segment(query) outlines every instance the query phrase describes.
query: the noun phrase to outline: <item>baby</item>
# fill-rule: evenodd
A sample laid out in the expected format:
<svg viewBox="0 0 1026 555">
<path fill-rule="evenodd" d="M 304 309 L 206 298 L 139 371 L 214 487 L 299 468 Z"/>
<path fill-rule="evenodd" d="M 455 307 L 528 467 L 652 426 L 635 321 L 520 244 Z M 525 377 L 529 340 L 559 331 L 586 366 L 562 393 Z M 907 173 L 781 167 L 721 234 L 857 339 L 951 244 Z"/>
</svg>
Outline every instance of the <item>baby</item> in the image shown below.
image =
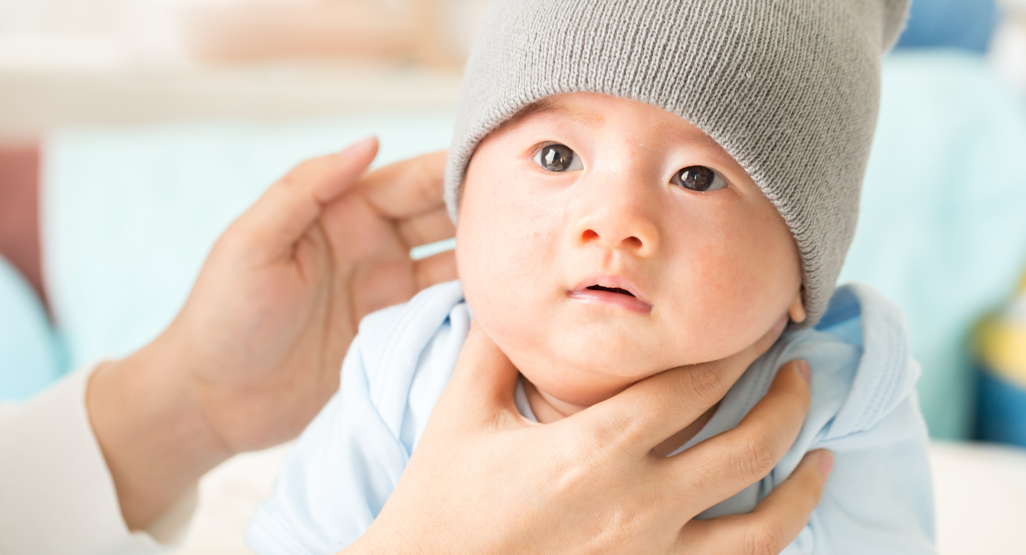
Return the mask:
<svg viewBox="0 0 1026 555">
<path fill-rule="evenodd" d="M 457 227 L 458 281 L 433 287 L 407 303 L 367 316 L 343 366 L 341 389 L 303 435 L 287 459 L 271 499 L 262 504 L 246 536 L 256 553 L 335 553 L 357 539 L 370 525 L 393 490 L 454 367 L 473 317 L 522 373 L 514 401 L 524 417 L 547 424 L 608 398 L 643 378 L 680 366 L 725 358 L 744 349 L 788 317 L 793 324 L 699 422 L 671 438 L 670 456 L 735 426 L 766 392 L 780 364 L 801 357 L 812 366 L 811 407 L 798 440 L 766 478 L 706 512 L 703 517 L 747 512 L 787 477 L 809 449 L 829 448 L 837 458 L 821 504 L 787 553 L 933 554 L 933 514 L 926 431 L 915 399 L 916 364 L 910 359 L 901 315 L 895 307 L 865 286 L 833 287 L 855 228 L 859 194 L 877 112 L 880 59 L 900 31 L 909 2 L 902 0 L 501 0 L 492 5 L 470 58 L 447 177 L 447 200 Z"/>
</svg>

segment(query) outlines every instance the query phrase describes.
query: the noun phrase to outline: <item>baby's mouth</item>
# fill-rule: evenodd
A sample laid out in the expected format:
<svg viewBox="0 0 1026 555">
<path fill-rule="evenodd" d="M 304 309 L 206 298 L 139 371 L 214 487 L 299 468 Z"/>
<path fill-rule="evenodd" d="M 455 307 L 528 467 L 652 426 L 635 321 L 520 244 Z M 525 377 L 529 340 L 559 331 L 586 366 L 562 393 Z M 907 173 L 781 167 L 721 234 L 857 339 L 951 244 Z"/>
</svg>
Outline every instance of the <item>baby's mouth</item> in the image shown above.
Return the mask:
<svg viewBox="0 0 1026 555">
<path fill-rule="evenodd" d="M 651 312 L 653 307 L 636 293 L 637 289 L 625 279 L 615 276 L 600 275 L 591 277 L 585 280 L 572 290 L 567 292 L 570 299 L 622 308 L 634 313 L 647 314 Z"/>
<path fill-rule="evenodd" d="M 624 289 L 618 288 L 611 288 L 605 287 L 598 285 L 595 285 L 585 288 L 589 290 L 600 291 L 605 291 L 609 292 L 622 294 L 630 296 L 635 298 L 635 295 L 628 291 Z"/>
</svg>

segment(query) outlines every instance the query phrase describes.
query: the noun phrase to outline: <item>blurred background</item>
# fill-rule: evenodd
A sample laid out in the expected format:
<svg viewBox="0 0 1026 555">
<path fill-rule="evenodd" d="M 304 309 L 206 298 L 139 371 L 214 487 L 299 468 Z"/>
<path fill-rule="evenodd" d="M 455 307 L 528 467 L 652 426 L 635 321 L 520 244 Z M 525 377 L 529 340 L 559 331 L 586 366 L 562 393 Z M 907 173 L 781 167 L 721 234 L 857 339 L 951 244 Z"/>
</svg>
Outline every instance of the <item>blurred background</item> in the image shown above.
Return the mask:
<svg viewBox="0 0 1026 555">
<path fill-rule="evenodd" d="M 270 183 L 301 159 L 329 152 L 372 132 L 382 138 L 380 164 L 448 146 L 460 84 L 461 67 L 487 0 L 0 0 L 0 401 L 26 399 L 71 369 L 136 349 L 164 328 L 180 307 L 213 239 Z M 914 355 L 924 369 L 918 391 L 932 437 L 942 553 L 1026 553 L 1026 541 L 1017 529 L 1026 514 L 1026 307 L 1026 0 L 914 0 L 909 24 L 895 52 L 885 59 L 881 116 L 864 190 L 860 225 L 841 279 L 867 282 L 898 303 L 906 313 Z M 200 512 L 182 553 L 245 553 L 240 534 L 257 500 L 266 494 L 281 456 L 280 448 L 232 460 L 203 481 Z"/>
</svg>

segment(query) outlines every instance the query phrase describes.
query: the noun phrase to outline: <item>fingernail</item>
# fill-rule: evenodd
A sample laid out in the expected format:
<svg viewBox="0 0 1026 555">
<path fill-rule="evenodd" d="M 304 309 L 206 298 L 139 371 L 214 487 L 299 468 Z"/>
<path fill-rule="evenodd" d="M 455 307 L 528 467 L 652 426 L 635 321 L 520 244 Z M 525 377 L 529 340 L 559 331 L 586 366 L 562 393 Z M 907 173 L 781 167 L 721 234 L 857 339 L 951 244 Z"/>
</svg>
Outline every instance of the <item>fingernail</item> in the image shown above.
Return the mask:
<svg viewBox="0 0 1026 555">
<path fill-rule="evenodd" d="M 377 140 L 376 136 L 371 135 L 349 145 L 337 154 L 341 157 L 346 157 L 354 155 L 370 148 Z"/>
<path fill-rule="evenodd" d="M 832 471 L 834 463 L 834 456 L 832 452 L 826 449 L 818 449 L 813 451 L 806 453 L 798 465 L 802 467 L 810 466 L 814 464 L 818 467 L 821 473 L 824 477 L 828 477 Z"/>
<path fill-rule="evenodd" d="M 774 334 L 779 335 L 787 325 L 789 318 L 785 315 L 775 324 L 773 330 Z"/>
<path fill-rule="evenodd" d="M 821 471 L 824 476 L 829 476 L 832 470 L 834 463 L 834 456 L 832 452 L 827 450 L 822 450 L 819 454 L 819 461 L 818 461 Z"/>
<path fill-rule="evenodd" d="M 807 361 L 798 359 L 791 361 L 792 369 L 801 376 L 807 385 L 811 385 L 811 369 Z"/>
</svg>

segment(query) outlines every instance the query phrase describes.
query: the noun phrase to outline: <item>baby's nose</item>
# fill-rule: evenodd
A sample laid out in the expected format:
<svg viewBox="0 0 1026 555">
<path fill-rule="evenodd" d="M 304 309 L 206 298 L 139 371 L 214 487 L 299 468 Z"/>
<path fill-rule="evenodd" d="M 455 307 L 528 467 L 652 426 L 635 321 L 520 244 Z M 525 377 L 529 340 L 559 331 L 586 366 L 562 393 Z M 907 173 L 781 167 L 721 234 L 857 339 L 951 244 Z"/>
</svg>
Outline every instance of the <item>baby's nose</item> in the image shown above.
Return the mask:
<svg viewBox="0 0 1026 555">
<path fill-rule="evenodd" d="M 638 198 L 624 198 L 618 195 L 619 198 L 611 198 L 603 202 L 590 203 L 579 212 L 577 221 L 572 229 L 573 239 L 579 246 L 599 245 L 609 249 L 619 249 L 641 257 L 653 256 L 659 247 L 659 231 L 643 200 Z"/>
</svg>

